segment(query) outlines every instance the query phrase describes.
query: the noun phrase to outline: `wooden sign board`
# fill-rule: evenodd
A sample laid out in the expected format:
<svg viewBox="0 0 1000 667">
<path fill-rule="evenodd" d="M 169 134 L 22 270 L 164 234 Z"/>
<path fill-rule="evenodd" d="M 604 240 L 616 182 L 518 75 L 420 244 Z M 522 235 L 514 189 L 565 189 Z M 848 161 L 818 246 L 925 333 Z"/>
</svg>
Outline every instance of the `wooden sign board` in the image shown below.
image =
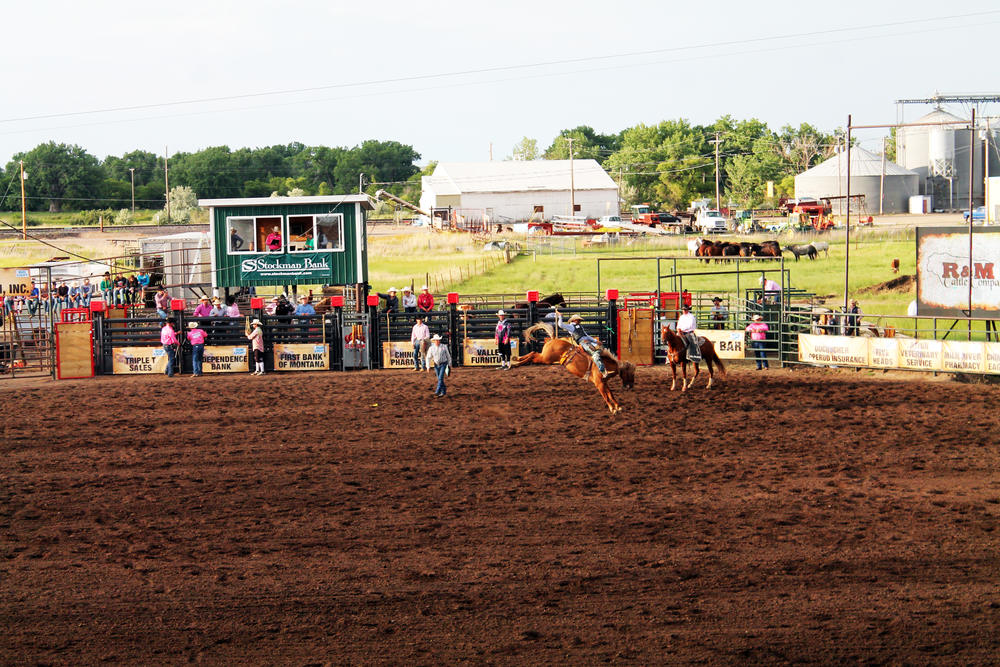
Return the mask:
<svg viewBox="0 0 1000 667">
<path fill-rule="evenodd" d="M 383 342 L 383 368 L 390 369 L 410 369 L 414 368 L 413 355 L 413 346 L 411 342 L 407 341 L 398 341 L 394 342 Z"/>
<path fill-rule="evenodd" d="M 161 346 L 144 346 L 142 347 L 129 347 L 113 348 L 112 354 L 113 358 L 112 369 L 114 374 L 142 374 L 165 373 L 167 362 L 167 353 Z"/>
<path fill-rule="evenodd" d="M 203 373 L 215 373 L 248 372 L 249 368 L 249 355 L 247 346 L 233 346 L 211 345 L 205 347 L 204 352 L 202 369 Z"/>
<path fill-rule="evenodd" d="M 273 347 L 273 367 L 275 371 L 304 371 L 329 370 L 330 366 L 328 345 L 324 344 L 280 344 L 276 343 Z"/>
<path fill-rule="evenodd" d="M 631 308 L 618 311 L 618 356 L 621 361 L 627 361 L 636 365 L 652 365 L 654 361 L 654 350 L 655 346 L 654 337 L 654 311 L 650 308 Z"/>
<path fill-rule="evenodd" d="M 93 338 L 91 322 L 56 323 L 56 357 L 57 379 L 89 378 L 94 376 Z"/>
<path fill-rule="evenodd" d="M 498 347 L 494 338 L 475 339 L 467 338 L 463 340 L 463 366 L 500 366 L 500 357 Z M 519 356 L 518 340 L 511 338 L 511 353 L 512 359 Z"/>
<path fill-rule="evenodd" d="M 746 333 L 742 330 L 731 330 L 697 329 L 696 334 L 712 341 L 715 347 L 716 352 L 720 359 L 745 359 L 745 341 Z"/>
<path fill-rule="evenodd" d="M 30 295 L 31 287 L 31 280 L 28 269 L 18 268 L 13 268 L 9 269 L 0 269 L 0 293 L 5 295 L 18 296 L 18 295 L 26 297 Z"/>
</svg>

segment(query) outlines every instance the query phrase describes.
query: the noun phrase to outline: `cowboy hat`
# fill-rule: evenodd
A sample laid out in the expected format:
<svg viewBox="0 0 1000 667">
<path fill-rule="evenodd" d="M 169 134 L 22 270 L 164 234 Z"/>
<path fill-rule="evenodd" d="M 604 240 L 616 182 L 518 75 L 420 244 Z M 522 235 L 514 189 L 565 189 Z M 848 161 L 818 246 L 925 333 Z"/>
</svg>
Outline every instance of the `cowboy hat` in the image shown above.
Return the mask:
<svg viewBox="0 0 1000 667">
<path fill-rule="evenodd" d="M 690 305 L 686 303 L 682 303 L 681 308 L 683 310 L 689 311 L 691 308 L 691 306 Z"/>
<path fill-rule="evenodd" d="M 762 315 L 757 314 L 752 317 L 752 320 L 756 321 L 760 321 L 763 320 L 763 319 Z"/>
<path fill-rule="evenodd" d="M 392 287 L 390 287 L 387 291 L 388 293 L 392 293 L 397 292 L 396 288 Z"/>
<path fill-rule="evenodd" d="M 258 325 L 262 326 L 262 322 L 258 319 L 257 320 L 256 318 L 252 320 L 251 325 L 252 326 L 258 326 Z"/>
<path fill-rule="evenodd" d="M 441 341 L 442 339 L 442 337 L 438 334 L 434 334 L 431 338 L 432 341 Z"/>
<path fill-rule="evenodd" d="M 217 297 L 211 300 L 214 305 L 221 305 L 222 302 L 220 301 L 222 300 Z"/>
<path fill-rule="evenodd" d="M 429 289 L 427 285 L 424 285 L 420 288 L 423 290 L 427 290 Z"/>
<path fill-rule="evenodd" d="M 720 297 L 715 297 L 711 300 L 714 302 L 720 302 L 722 301 Z"/>
<path fill-rule="evenodd" d="M 306 295 L 301 295 L 296 299 L 299 301 L 306 301 L 308 300 L 308 296 Z"/>
<path fill-rule="evenodd" d="M 408 286 L 404 286 L 403 291 L 405 292 L 409 292 L 411 291 L 409 287 Z"/>
<path fill-rule="evenodd" d="M 194 329 L 198 327 L 198 323 L 195 321 L 191 321 L 187 324 L 189 329 Z"/>
<path fill-rule="evenodd" d="M 505 311 L 501 309 L 496 312 L 497 316 L 504 316 L 506 315 Z"/>
<path fill-rule="evenodd" d="M 581 321 L 583 320 L 582 316 L 578 314 L 574 314 L 568 318 L 568 321 L 572 322 L 573 321 Z"/>
<path fill-rule="evenodd" d="M 203 296 L 199 298 L 199 301 L 210 301 L 209 297 L 207 296 Z"/>
</svg>

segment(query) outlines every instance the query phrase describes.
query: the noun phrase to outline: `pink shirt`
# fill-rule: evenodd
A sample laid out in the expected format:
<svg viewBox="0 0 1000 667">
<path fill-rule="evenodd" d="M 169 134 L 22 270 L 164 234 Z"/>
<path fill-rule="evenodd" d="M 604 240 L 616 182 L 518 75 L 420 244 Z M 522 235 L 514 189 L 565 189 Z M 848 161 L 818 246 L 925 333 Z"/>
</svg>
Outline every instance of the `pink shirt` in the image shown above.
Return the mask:
<svg viewBox="0 0 1000 667">
<path fill-rule="evenodd" d="M 766 339 L 766 333 L 768 332 L 769 328 L 767 324 L 763 322 L 753 322 L 746 327 L 746 331 L 750 332 L 752 340 L 761 341 Z"/>
<path fill-rule="evenodd" d="M 201 303 L 195 309 L 193 313 L 193 317 L 206 317 L 210 316 L 211 311 L 211 307 L 207 304 Z"/>
<path fill-rule="evenodd" d="M 240 317 L 240 312 L 239 307 L 235 302 L 229 306 L 226 314 L 230 317 Z"/>
<path fill-rule="evenodd" d="M 205 331 L 198 328 L 188 330 L 187 335 L 188 340 L 194 345 L 200 344 L 204 344 L 206 339 L 207 335 Z"/>
<path fill-rule="evenodd" d="M 177 340 L 176 335 L 174 331 L 170 325 L 166 325 L 161 330 L 161 345 L 172 345 L 177 344 Z"/>
<path fill-rule="evenodd" d="M 420 340 L 429 339 L 430 335 L 429 329 L 426 324 L 421 323 L 414 325 L 411 331 L 411 343 L 415 343 Z"/>
<path fill-rule="evenodd" d="M 263 351 L 264 349 L 263 336 L 263 332 L 261 328 L 255 327 L 248 337 L 251 343 L 252 349 Z"/>
</svg>

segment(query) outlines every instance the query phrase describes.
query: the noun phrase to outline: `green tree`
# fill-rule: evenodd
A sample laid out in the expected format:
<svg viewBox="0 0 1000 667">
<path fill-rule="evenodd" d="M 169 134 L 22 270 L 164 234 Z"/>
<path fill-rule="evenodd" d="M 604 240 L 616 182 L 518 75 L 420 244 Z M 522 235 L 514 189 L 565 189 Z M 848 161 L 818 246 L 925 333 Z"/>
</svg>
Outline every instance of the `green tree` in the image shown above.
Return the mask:
<svg viewBox="0 0 1000 667">
<path fill-rule="evenodd" d="M 120 157 L 108 155 L 102 163 L 107 178 L 129 183 L 130 187 L 132 174 L 130 168 L 134 169 L 135 183 L 137 187 L 148 183 L 158 178 L 162 178 L 163 164 L 162 158 L 148 151 L 136 150 L 125 154 Z"/>
<path fill-rule="evenodd" d="M 539 154 L 537 140 L 529 138 L 525 136 L 512 147 L 512 153 L 504 159 L 509 160 L 522 160 L 527 161 L 539 159 Z"/>
<path fill-rule="evenodd" d="M 203 211 L 197 206 L 198 197 L 192 188 L 185 186 L 175 186 L 170 189 L 170 198 L 169 219 L 168 221 L 166 208 L 154 217 L 154 221 L 158 224 L 172 223 L 185 224 L 193 221 Z"/>
<path fill-rule="evenodd" d="M 104 173 L 97 158 L 78 146 L 49 142 L 40 145 L 28 152 L 15 155 L 6 168 L 7 174 L 19 169 L 18 161 L 23 160 L 28 178 L 25 182 L 25 192 L 29 209 L 40 210 L 47 206 L 49 211 L 60 212 L 65 203 L 74 208 L 99 208 Z M 13 201 L 20 208 L 20 194 L 19 190 L 8 196 L 8 202 Z"/>
<path fill-rule="evenodd" d="M 170 170 L 169 175 L 171 183 L 187 186 L 207 198 L 222 198 L 239 196 L 243 190 L 243 175 L 237 166 L 230 149 L 226 146 L 215 146 L 193 153 L 179 153 L 170 158 Z"/>
<path fill-rule="evenodd" d="M 621 147 L 622 134 L 612 135 L 605 135 L 599 134 L 592 128 L 588 126 L 579 126 L 573 129 L 562 130 L 543 154 L 543 159 L 569 159 L 569 138 L 573 139 L 574 158 L 587 159 L 593 159 L 603 164 L 607 158 Z"/>
</svg>

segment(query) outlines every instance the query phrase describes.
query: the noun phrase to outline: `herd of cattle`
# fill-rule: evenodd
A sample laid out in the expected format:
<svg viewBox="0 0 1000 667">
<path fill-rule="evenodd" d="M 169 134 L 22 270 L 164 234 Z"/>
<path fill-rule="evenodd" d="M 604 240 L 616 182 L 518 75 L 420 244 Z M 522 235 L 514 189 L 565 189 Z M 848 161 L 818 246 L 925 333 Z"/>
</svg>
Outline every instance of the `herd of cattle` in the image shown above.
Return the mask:
<svg viewBox="0 0 1000 667">
<path fill-rule="evenodd" d="M 829 245 L 826 241 L 815 241 L 808 244 L 792 245 L 782 248 L 777 241 L 769 240 L 760 243 L 744 242 L 713 241 L 709 239 L 700 238 L 690 241 L 688 245 L 689 251 L 696 256 L 704 259 L 706 263 L 714 259 L 718 261 L 724 261 L 730 258 L 745 257 L 780 258 L 783 252 L 790 252 L 795 256 L 796 262 L 802 256 L 806 256 L 810 259 L 816 259 L 820 251 L 824 252 L 828 257 Z"/>
</svg>

